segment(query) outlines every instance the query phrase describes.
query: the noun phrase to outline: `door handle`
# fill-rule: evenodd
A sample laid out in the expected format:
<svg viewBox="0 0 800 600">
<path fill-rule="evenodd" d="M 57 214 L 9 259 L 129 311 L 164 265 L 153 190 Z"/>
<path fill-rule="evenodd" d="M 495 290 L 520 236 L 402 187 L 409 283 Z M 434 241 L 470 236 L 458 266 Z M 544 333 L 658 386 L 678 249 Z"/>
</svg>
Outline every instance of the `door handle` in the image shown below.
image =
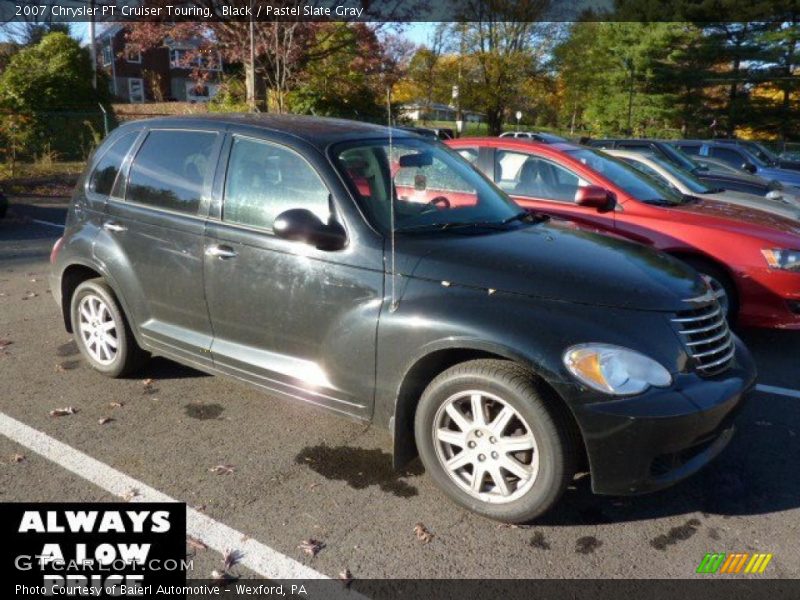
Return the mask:
<svg viewBox="0 0 800 600">
<path fill-rule="evenodd" d="M 115 232 L 123 232 L 127 230 L 127 228 L 123 226 L 117 224 L 113 222 L 106 222 L 103 224 L 103 228 L 108 231 Z"/>
<path fill-rule="evenodd" d="M 206 255 L 212 257 L 216 257 L 222 259 L 228 259 L 233 258 L 237 256 L 237 252 L 233 250 L 230 246 L 224 245 L 214 245 L 206 248 Z"/>
</svg>

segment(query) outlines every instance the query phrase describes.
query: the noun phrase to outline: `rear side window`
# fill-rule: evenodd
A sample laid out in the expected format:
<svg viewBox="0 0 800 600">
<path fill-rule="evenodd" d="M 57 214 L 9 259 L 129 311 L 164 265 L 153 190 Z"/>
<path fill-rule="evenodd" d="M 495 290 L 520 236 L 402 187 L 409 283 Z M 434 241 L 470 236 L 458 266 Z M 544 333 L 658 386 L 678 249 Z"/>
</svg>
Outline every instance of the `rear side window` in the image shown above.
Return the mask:
<svg viewBox="0 0 800 600">
<path fill-rule="evenodd" d="M 271 230 L 275 219 L 281 213 L 290 209 L 307 209 L 316 215 L 324 222 L 328 221 L 330 214 L 329 190 L 306 160 L 294 152 L 274 144 L 242 138 L 235 138 L 231 152 L 227 172 L 223 213 L 223 221 Z"/>
<path fill-rule="evenodd" d="M 149 133 L 133 162 L 128 180 L 126 199 L 135 202 L 187 214 L 197 214 L 201 202 L 204 182 L 212 168 L 210 161 L 217 134 L 212 132 L 160 130 L 156 130 Z"/>
<path fill-rule="evenodd" d="M 110 148 L 102 155 L 90 177 L 89 184 L 89 190 L 97 194 L 107 196 L 111 194 L 114 183 L 118 175 L 122 162 L 139 134 L 139 131 L 128 133 L 122 136 L 111 144 Z"/>
</svg>

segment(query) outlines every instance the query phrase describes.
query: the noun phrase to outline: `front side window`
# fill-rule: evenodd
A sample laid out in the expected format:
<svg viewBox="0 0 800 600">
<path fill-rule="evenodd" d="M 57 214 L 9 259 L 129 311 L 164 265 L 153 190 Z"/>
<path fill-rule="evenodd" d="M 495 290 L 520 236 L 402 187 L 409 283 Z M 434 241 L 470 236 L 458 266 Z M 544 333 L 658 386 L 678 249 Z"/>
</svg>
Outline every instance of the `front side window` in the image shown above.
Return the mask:
<svg viewBox="0 0 800 600">
<path fill-rule="evenodd" d="M 128 180 L 126 200 L 149 205 L 159 208 L 194 215 L 198 212 L 202 198 L 204 183 L 212 168 L 210 161 L 217 134 L 210 132 L 175 130 L 154 130 L 149 133 L 133 162 Z"/>
<path fill-rule="evenodd" d="M 504 221 L 522 212 L 518 206 L 454 151 L 440 144 L 421 139 L 401 138 L 390 145 L 388 139 L 381 139 L 341 144 L 333 149 L 333 157 L 338 168 L 350 185 L 369 220 L 385 232 L 390 230 L 391 208 L 394 203 L 395 227 L 398 231 L 437 229 Z"/>
<path fill-rule="evenodd" d="M 498 151 L 495 160 L 495 180 L 497 184 L 511 195 L 532 197 L 567 202 L 573 202 L 578 188 L 587 185 L 587 182 L 568 170 L 547 160 L 523 153 L 508 151 Z"/>
<path fill-rule="evenodd" d="M 730 148 L 716 147 L 712 147 L 710 150 L 710 155 L 715 158 L 717 158 L 735 167 L 741 167 L 746 162 L 746 158 L 739 152 Z"/>
<path fill-rule="evenodd" d="M 330 216 L 330 192 L 317 173 L 304 158 L 292 151 L 272 143 L 237 137 L 234 141 L 228 165 L 222 218 L 226 222 L 267 229 L 272 229 L 275 218 L 284 211 L 297 208 L 309 210 L 326 223 Z"/>
<path fill-rule="evenodd" d="M 123 161 L 138 135 L 138 132 L 131 132 L 122 136 L 112 143 L 109 149 L 105 152 L 97 163 L 90 177 L 88 187 L 90 191 L 96 194 L 107 196 L 111 194 L 113 188 Z"/>
</svg>

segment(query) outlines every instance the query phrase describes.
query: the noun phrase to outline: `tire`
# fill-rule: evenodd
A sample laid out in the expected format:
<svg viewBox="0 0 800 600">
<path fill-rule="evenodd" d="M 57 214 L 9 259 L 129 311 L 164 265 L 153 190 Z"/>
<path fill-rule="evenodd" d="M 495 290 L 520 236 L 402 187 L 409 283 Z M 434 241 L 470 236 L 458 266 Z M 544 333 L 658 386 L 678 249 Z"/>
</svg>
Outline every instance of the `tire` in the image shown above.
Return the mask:
<svg viewBox="0 0 800 600">
<path fill-rule="evenodd" d="M 565 413 L 566 407 L 546 401 L 531 373 L 513 362 L 498 360 L 473 360 L 456 365 L 439 374 L 423 392 L 415 416 L 415 438 L 421 460 L 433 480 L 453 501 L 476 513 L 492 519 L 514 523 L 527 522 L 545 513 L 556 503 L 575 474 L 580 442 L 574 425 Z M 476 424 L 472 415 L 473 397 L 480 394 L 479 404 L 482 408 L 485 422 Z M 474 476 L 479 469 L 487 470 L 476 484 Z M 503 416 L 509 414 L 508 409 L 516 413 L 502 426 Z M 463 421 L 453 417 L 450 407 L 459 412 Z M 452 472 L 444 465 L 448 460 L 454 468 Z"/>
<path fill-rule="evenodd" d="M 116 378 L 131 374 L 145 363 L 149 355 L 138 346 L 127 321 L 110 287 L 101 278 L 84 281 L 76 288 L 70 301 L 70 307 L 74 338 L 82 355 L 92 368 L 109 377 Z"/>
<path fill-rule="evenodd" d="M 727 319 L 731 325 L 735 324 L 738 315 L 739 307 L 737 290 L 733 282 L 730 277 L 722 268 L 701 259 L 689 258 L 682 259 L 708 280 L 713 290 L 718 296 L 720 303 L 725 310 Z M 718 295 L 724 291 L 724 297 Z"/>
</svg>

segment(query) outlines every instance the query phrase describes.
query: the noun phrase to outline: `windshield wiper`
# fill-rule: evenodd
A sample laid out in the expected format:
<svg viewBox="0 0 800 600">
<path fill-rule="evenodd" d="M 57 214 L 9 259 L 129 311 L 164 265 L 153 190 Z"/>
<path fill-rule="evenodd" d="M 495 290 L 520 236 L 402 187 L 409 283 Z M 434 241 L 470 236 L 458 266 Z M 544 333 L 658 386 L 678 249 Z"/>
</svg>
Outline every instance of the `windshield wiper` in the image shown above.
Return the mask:
<svg viewBox="0 0 800 600">
<path fill-rule="evenodd" d="M 473 228 L 488 228 L 494 230 L 506 230 L 507 226 L 513 222 L 518 220 L 523 222 L 536 223 L 544 222 L 550 218 L 548 215 L 540 214 L 532 214 L 527 211 L 522 211 L 510 217 L 500 221 L 460 221 L 437 223 L 418 224 L 399 227 L 395 229 L 395 232 L 403 233 L 412 232 L 439 231 Z"/>
</svg>

